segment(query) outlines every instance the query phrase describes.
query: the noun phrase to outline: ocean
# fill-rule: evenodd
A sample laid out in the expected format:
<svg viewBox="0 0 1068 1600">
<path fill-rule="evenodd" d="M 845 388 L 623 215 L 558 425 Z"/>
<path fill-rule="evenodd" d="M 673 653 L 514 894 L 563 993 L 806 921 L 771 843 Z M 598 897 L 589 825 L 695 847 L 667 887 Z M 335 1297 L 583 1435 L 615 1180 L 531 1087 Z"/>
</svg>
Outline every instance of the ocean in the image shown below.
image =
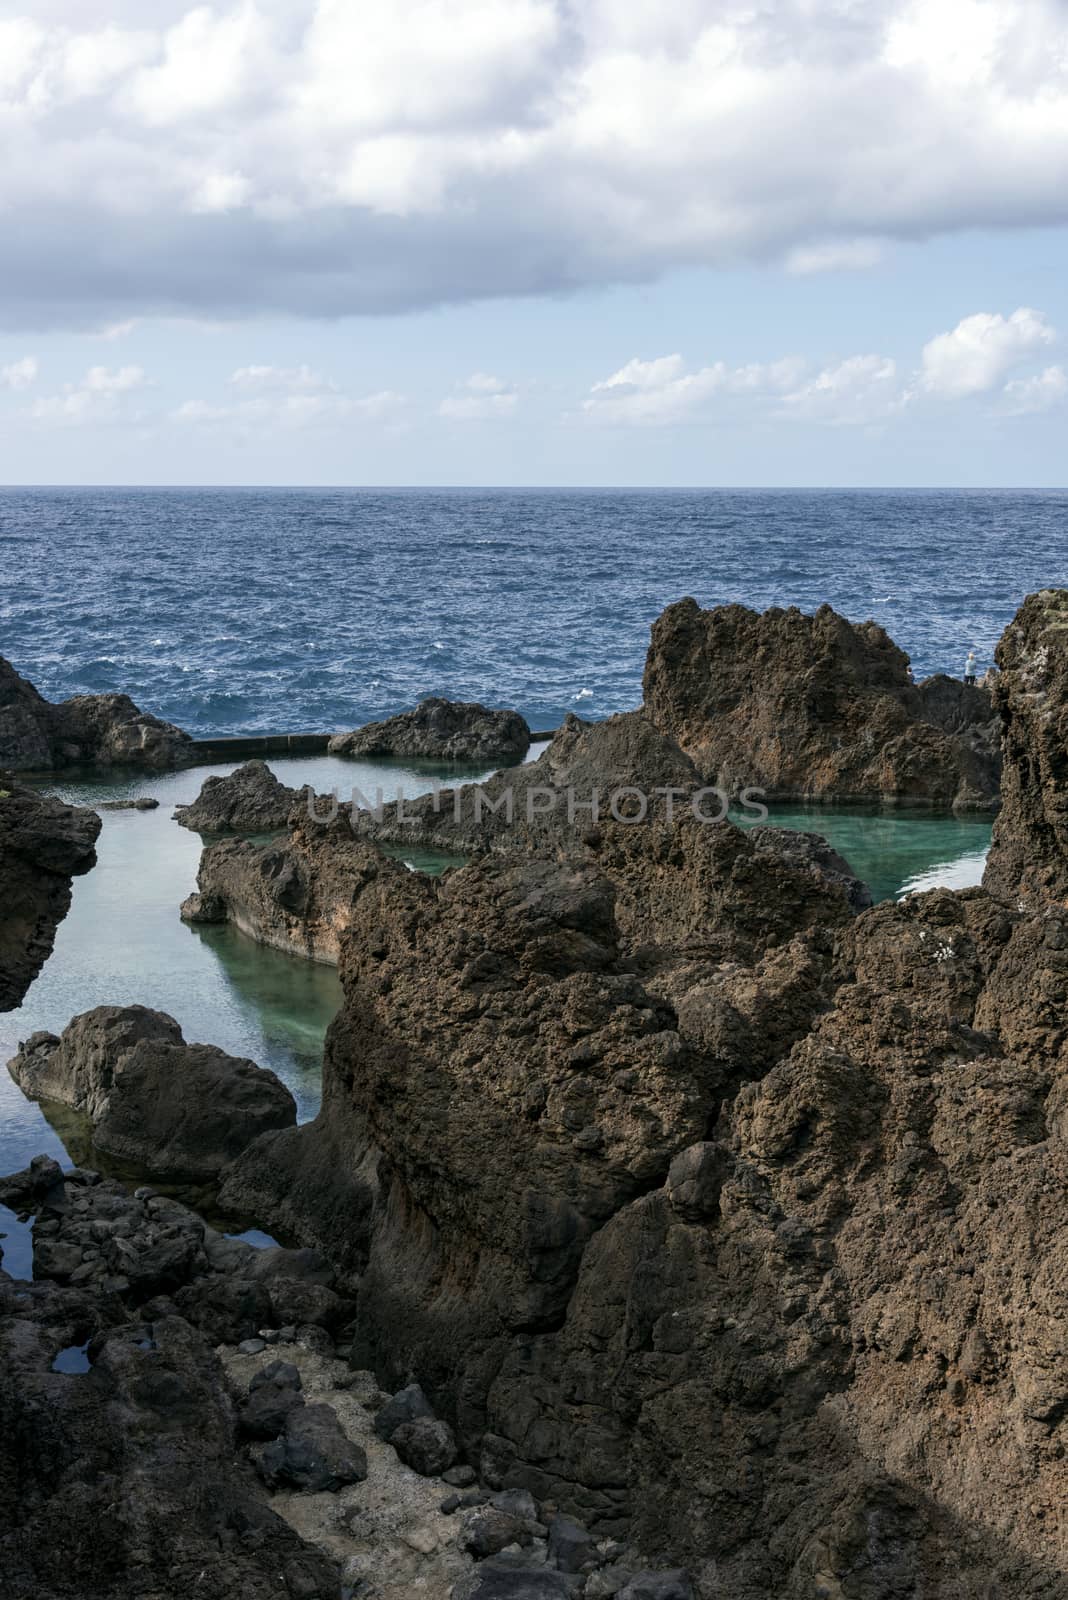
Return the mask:
<svg viewBox="0 0 1068 1600">
<path fill-rule="evenodd" d="M 1068 491 L 716 491 L 0 489 L 0 651 L 49 698 L 117 689 L 196 735 L 343 729 L 398 711 L 430 693 L 517 708 L 536 728 L 554 727 L 568 709 L 595 719 L 639 704 L 649 625 L 666 604 L 689 594 L 705 607 L 736 600 L 754 607 L 831 604 L 855 621 L 873 616 L 909 652 L 918 678 L 939 669 L 959 675 L 969 646 L 988 664 L 999 635 L 1027 591 L 1065 581 Z"/>
</svg>

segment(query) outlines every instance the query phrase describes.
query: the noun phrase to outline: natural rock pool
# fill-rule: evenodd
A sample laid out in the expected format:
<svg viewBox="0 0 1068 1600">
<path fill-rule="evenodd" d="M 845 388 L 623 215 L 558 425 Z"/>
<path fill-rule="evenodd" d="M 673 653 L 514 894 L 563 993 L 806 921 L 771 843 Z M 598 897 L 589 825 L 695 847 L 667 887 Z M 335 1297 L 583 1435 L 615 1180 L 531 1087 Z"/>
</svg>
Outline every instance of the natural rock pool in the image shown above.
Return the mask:
<svg viewBox="0 0 1068 1600">
<path fill-rule="evenodd" d="M 67 1163 L 75 1124 L 57 1112 L 52 1121 L 13 1084 L 5 1067 L 20 1041 L 41 1028 L 59 1033 L 74 1015 L 101 1004 L 142 1004 L 174 1015 L 189 1042 L 208 1042 L 273 1070 L 294 1093 L 301 1121 L 314 1117 L 319 1105 L 322 1042 L 341 999 L 336 971 L 252 942 L 230 926 L 190 926 L 179 920 L 179 904 L 194 887 L 203 841 L 171 820 L 174 806 L 194 799 L 207 775 L 231 771 L 232 764 L 161 775 L 97 780 L 57 780 L 50 788 L 65 799 L 87 805 L 151 794 L 161 802 L 157 811 L 104 811 L 97 868 L 75 883 L 72 909 L 58 932 L 54 953 L 18 1011 L 0 1015 L 0 1173 L 22 1168 L 39 1152 Z M 771 822 L 822 833 L 870 886 L 876 901 L 941 884 L 959 887 L 979 881 L 990 832 L 990 819 L 840 811 L 818 808 L 775 811 Z M 270 765 L 283 782 L 349 798 L 355 786 L 371 800 L 379 786 L 388 800 L 400 790 L 410 797 L 426 790 L 433 776 L 452 782 L 446 769 L 321 758 L 271 760 Z M 412 854 L 408 859 L 425 870 L 440 870 L 448 861 Z"/>
</svg>

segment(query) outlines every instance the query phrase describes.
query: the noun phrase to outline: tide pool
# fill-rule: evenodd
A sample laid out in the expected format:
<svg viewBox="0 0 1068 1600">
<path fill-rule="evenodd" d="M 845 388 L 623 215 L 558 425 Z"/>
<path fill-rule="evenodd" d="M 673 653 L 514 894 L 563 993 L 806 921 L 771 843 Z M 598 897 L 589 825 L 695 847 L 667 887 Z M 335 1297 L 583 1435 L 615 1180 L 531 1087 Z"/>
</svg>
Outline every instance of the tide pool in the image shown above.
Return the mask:
<svg viewBox="0 0 1068 1600">
<path fill-rule="evenodd" d="M 302 1122 L 319 1110 L 323 1036 L 342 999 L 335 970 L 255 943 L 230 927 L 187 926 L 179 918 L 179 905 L 194 887 L 203 841 L 171 820 L 174 806 L 195 799 L 206 776 L 233 770 L 229 764 L 164 775 L 57 781 L 47 787 L 76 804 L 152 795 L 161 802 L 157 811 L 103 811 L 97 868 L 74 884 L 72 910 L 58 931 L 54 952 L 19 1010 L 0 1015 L 0 1172 L 16 1171 L 41 1152 L 67 1163 L 77 1139 L 77 1118 L 55 1110 L 51 1125 L 41 1108 L 24 1097 L 3 1066 L 30 1034 L 43 1029 L 59 1034 L 74 1015 L 102 1004 L 143 1004 L 175 1016 L 189 1042 L 209 1042 L 274 1070 L 294 1094 Z M 957 887 L 979 881 L 991 827 L 988 819 L 845 811 L 813 807 L 773 811 L 769 823 L 822 833 L 871 887 L 876 901 L 941 884 Z M 486 775 L 423 764 L 353 762 L 325 757 L 271 760 L 281 781 L 350 799 L 355 788 L 371 802 L 379 788 L 386 799 L 425 792 L 434 777 L 446 785 Z M 419 870 L 439 871 L 455 863 L 455 858 L 395 850 Z"/>
</svg>

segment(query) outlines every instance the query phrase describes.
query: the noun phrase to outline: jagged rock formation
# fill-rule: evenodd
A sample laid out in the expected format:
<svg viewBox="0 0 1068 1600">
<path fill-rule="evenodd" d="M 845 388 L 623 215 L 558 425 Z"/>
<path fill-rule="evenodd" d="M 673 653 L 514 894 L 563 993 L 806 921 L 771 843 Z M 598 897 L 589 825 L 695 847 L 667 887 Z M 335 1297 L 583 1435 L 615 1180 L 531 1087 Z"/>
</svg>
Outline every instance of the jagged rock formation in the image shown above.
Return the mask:
<svg viewBox="0 0 1068 1600">
<path fill-rule="evenodd" d="M 242 832 L 247 833 L 279 831 L 285 828 L 291 812 L 303 801 L 307 803 L 313 792 L 308 785 L 298 790 L 282 784 L 264 761 L 251 760 L 224 776 L 211 776 L 206 779 L 196 800 L 176 808 L 173 818 L 187 828 L 202 833 Z"/>
<path fill-rule="evenodd" d="M 991 892 L 1010 899 L 1068 901 L 1068 589 L 1046 590 L 1028 597 L 1001 639 L 994 657 L 999 670 L 994 682 L 994 703 L 1003 725 L 1004 751 L 1003 804 L 997 819 L 983 883 Z"/>
<path fill-rule="evenodd" d="M 489 709 L 480 704 L 453 702 L 430 696 L 413 709 L 383 721 L 370 723 L 357 730 L 333 736 L 328 747 L 330 753 L 350 757 L 402 757 L 484 765 L 499 762 L 521 761 L 531 744 L 531 732 L 525 720 L 515 711 Z"/>
<path fill-rule="evenodd" d="M 364 882 L 381 868 L 379 852 L 354 838 L 345 812 L 329 823 L 320 823 L 299 808 L 294 814 L 292 831 L 283 839 L 263 846 L 244 840 L 222 840 L 204 849 L 198 874 L 198 890 L 181 905 L 182 919 L 196 923 L 231 923 L 252 939 L 317 961 L 337 965 L 340 940 L 351 919 L 353 905 Z M 398 874 L 406 871 L 398 864 L 393 864 Z"/>
<path fill-rule="evenodd" d="M 0 656 L 0 766 L 15 771 L 43 771 L 75 766 L 108 767 L 117 765 L 164 771 L 180 765 L 188 757 L 189 736 L 178 728 L 140 710 L 126 694 L 78 695 L 58 704 L 46 701 L 29 681 L 21 677 L 7 660 Z"/>
<path fill-rule="evenodd" d="M 186 1043 L 175 1019 L 143 1007 L 101 1007 L 74 1018 L 60 1037 L 47 1032 L 32 1035 L 8 1064 L 12 1077 L 30 1098 L 64 1103 L 83 1113 L 91 1122 L 96 1150 L 159 1178 L 188 1183 L 211 1181 L 260 1134 L 294 1125 L 297 1116 L 294 1098 L 272 1072 L 209 1045 Z"/>
<path fill-rule="evenodd" d="M 1030 601 L 1000 655 L 999 705 L 1019 770 L 1044 775 L 1019 801 L 1008 839 L 1042 896 L 1011 895 L 939 891 L 853 914 L 848 880 L 820 877 L 808 843 L 791 864 L 774 841 L 694 824 L 610 825 L 522 852 L 496 848 L 436 883 L 381 868 L 361 886 L 340 951 L 346 1005 L 327 1038 L 323 1111 L 315 1124 L 258 1141 L 231 1169 L 224 1193 L 326 1252 L 361 1288 L 355 1352 L 392 1385 L 417 1376 L 489 1483 L 516 1487 L 694 1571 L 698 1595 L 983 1600 L 991 1593 L 1068 1596 L 1068 1375 L 1062 1285 L 1068 1261 L 1068 1033 L 1068 912 L 1053 893 L 1063 866 L 1056 740 L 1064 703 L 1058 604 Z"/>
<path fill-rule="evenodd" d="M 56 930 L 71 905 L 71 879 L 90 870 L 96 863 L 95 845 L 102 825 L 94 812 L 69 806 L 25 787 L 0 771 L 0 1012 L 16 1008 L 52 951 Z"/>
<path fill-rule="evenodd" d="M 457 853 L 575 844 L 615 815 L 663 819 L 698 808 L 703 816 L 714 818 L 723 810 L 717 796 L 709 795 L 693 762 L 641 712 L 630 712 L 588 725 L 570 713 L 549 745 L 534 762 L 495 774 L 480 784 L 437 791 L 381 807 L 381 816 L 362 808 L 352 811 L 352 829 L 361 836 L 383 842 Z"/>
<path fill-rule="evenodd" d="M 997 724 L 987 691 L 937 676 L 916 687 L 907 682 L 907 657 L 875 622 L 852 624 L 824 604 L 813 616 L 775 607 L 762 614 L 736 604 L 703 611 L 688 598 L 668 607 L 653 626 L 643 682 L 645 713 L 690 754 L 706 780 L 734 793 L 751 786 L 764 791 L 764 799 L 907 804 L 993 810 L 998 790 Z"/>
</svg>

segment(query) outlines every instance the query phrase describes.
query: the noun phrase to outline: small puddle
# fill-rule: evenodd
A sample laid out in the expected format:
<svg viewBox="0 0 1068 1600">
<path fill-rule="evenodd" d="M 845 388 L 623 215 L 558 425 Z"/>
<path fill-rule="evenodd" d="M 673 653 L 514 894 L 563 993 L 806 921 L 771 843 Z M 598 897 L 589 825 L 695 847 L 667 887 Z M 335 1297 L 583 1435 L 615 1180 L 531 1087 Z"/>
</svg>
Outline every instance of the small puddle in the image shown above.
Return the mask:
<svg viewBox="0 0 1068 1600">
<path fill-rule="evenodd" d="M 33 1227 L 36 1219 L 33 1215 L 23 1221 L 8 1207 L 0 1205 L 0 1266 L 12 1279 L 29 1282 L 33 1280 Z"/>
<path fill-rule="evenodd" d="M 279 1248 L 279 1242 L 265 1231 L 255 1228 L 251 1228 L 239 1233 L 226 1233 L 224 1237 L 246 1243 L 257 1249 L 264 1249 Z"/>
<path fill-rule="evenodd" d="M 75 1375 L 87 1373 L 91 1365 L 88 1354 L 89 1340 L 81 1345 L 73 1345 L 65 1348 L 58 1353 L 52 1363 L 51 1370 L 54 1372 Z"/>
</svg>

